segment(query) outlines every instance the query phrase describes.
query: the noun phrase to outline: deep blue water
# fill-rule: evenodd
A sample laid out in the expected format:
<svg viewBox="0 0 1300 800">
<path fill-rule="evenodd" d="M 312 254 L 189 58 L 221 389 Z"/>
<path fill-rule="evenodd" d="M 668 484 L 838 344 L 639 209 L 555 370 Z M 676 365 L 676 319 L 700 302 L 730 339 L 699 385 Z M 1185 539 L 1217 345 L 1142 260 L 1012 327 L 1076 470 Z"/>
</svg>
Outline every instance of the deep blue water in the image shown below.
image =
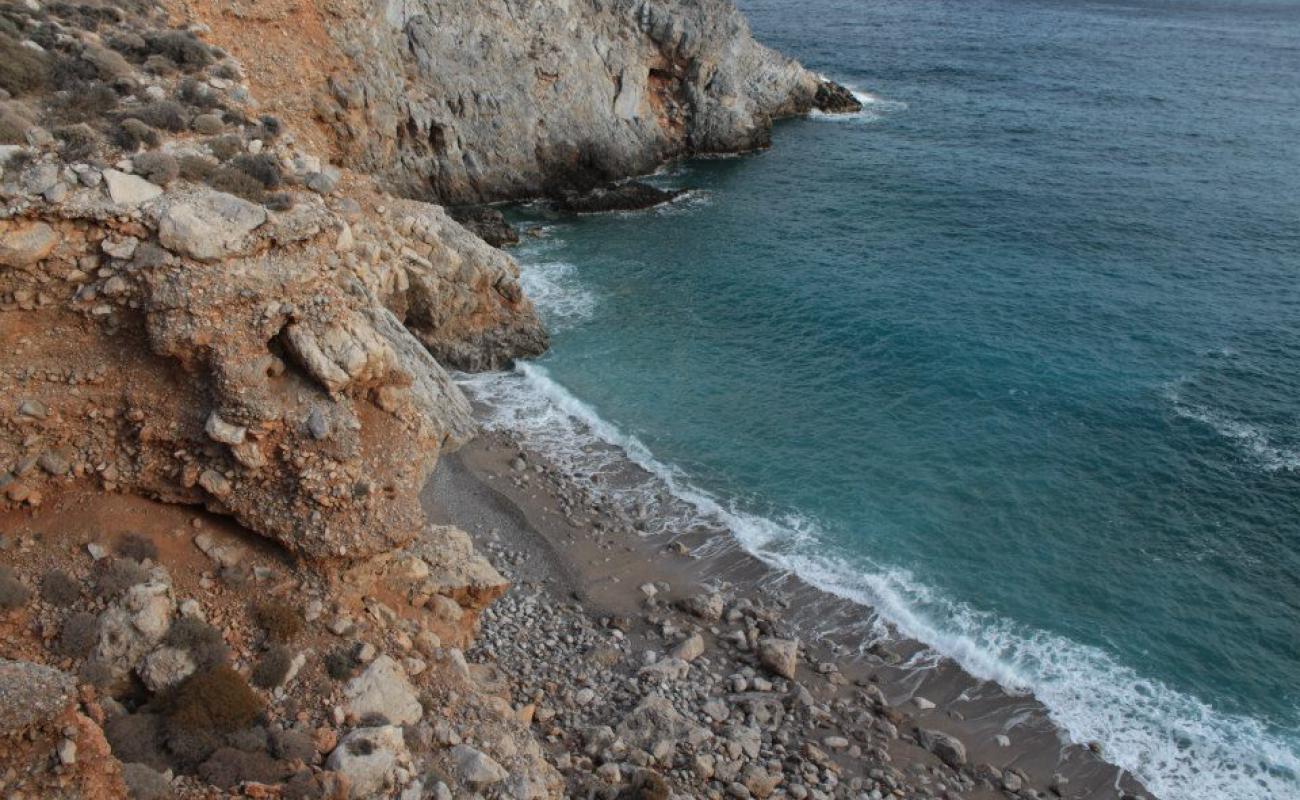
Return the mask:
<svg viewBox="0 0 1300 800">
<path fill-rule="evenodd" d="M 805 119 L 779 124 L 772 150 L 752 157 L 685 163 L 658 180 L 697 191 L 667 210 L 549 222 L 549 236 L 519 250 L 527 282 L 555 332 L 553 351 L 515 383 L 596 414 L 694 487 L 736 510 L 740 537 L 753 549 L 865 602 L 977 673 L 1036 691 L 1077 740 L 1096 739 L 1164 799 L 1300 797 L 1300 173 L 1300 3 L 1152 2 L 746 0 L 758 38 L 876 99 L 856 119 Z"/>
</svg>

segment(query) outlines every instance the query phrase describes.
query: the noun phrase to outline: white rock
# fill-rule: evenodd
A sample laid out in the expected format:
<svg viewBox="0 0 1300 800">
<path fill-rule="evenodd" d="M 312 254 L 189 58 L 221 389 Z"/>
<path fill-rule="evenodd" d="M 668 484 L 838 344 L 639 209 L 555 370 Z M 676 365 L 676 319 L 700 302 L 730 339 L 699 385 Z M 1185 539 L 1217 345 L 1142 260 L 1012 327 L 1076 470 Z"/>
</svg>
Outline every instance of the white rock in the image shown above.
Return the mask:
<svg viewBox="0 0 1300 800">
<path fill-rule="evenodd" d="M 416 693 L 400 664 L 386 654 L 375 659 L 363 673 L 350 681 L 343 689 L 349 711 L 361 719 L 372 713 L 380 715 L 395 725 L 413 724 L 423 716 L 423 710 Z"/>
<path fill-rule="evenodd" d="M 387 726 L 355 729 L 346 735 L 331 753 L 327 762 L 328 769 L 346 776 L 348 780 L 350 798 L 357 800 L 382 796 L 385 787 L 394 776 L 400 763 L 410 758 L 401 729 L 395 726 Z"/>
<path fill-rule="evenodd" d="M 705 647 L 704 640 L 700 634 L 695 633 L 679 644 L 671 653 L 672 657 L 679 659 L 686 662 L 690 662 L 697 658 L 704 653 Z"/>
<path fill-rule="evenodd" d="M 226 422 L 217 412 L 213 411 L 209 416 L 205 425 L 205 431 L 210 438 L 217 442 L 233 446 L 243 444 L 247 434 L 247 428 Z"/>
<path fill-rule="evenodd" d="M 498 763 L 481 751 L 467 745 L 462 744 L 451 748 L 450 754 L 459 778 L 466 784 L 476 789 L 480 789 L 502 781 L 509 775 Z"/>
<path fill-rule="evenodd" d="M 159 240 L 165 248 L 204 261 L 214 261 L 246 250 L 248 235 L 267 220 L 266 209 L 229 194 L 208 190 L 187 198 L 172 202 L 163 213 L 159 221 Z"/>
<path fill-rule="evenodd" d="M 117 204 L 128 206 L 136 206 L 160 196 L 163 192 L 162 188 L 140 177 L 109 168 L 103 174 L 110 198 Z"/>
</svg>

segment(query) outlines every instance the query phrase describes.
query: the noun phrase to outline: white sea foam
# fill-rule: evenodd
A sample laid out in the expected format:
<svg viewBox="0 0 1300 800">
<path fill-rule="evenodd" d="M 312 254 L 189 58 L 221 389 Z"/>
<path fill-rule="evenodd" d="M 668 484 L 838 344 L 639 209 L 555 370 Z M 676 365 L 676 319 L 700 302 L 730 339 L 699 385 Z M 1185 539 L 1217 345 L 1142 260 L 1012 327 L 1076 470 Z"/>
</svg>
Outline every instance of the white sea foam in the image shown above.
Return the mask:
<svg viewBox="0 0 1300 800">
<path fill-rule="evenodd" d="M 843 84 L 862 106 L 861 110 L 853 114 L 829 113 L 815 109 L 810 112 L 810 117 L 821 121 L 848 123 L 862 123 L 876 121 L 889 113 L 906 110 L 908 106 L 905 102 L 886 99 L 848 84 Z"/>
<path fill-rule="evenodd" d="M 660 462 L 636 436 L 629 435 L 560 385 L 541 366 L 522 364 L 513 372 L 461 377 L 467 390 L 491 409 L 486 425 L 515 432 L 561 465 L 589 473 L 615 470 L 617 458 L 627 457 L 651 475 L 644 485 L 610 491 L 619 502 L 662 504 L 661 498 L 668 495 L 686 524 L 705 521 L 727 529 L 745 549 L 779 569 L 790 570 L 821 589 L 869 607 L 905 635 L 924 642 L 980 678 L 995 680 L 1010 690 L 1031 691 L 1048 707 L 1056 723 L 1076 741 L 1100 741 L 1109 760 L 1139 776 L 1151 791 L 1165 800 L 1202 800 L 1209 797 L 1254 800 L 1300 797 L 1300 753 L 1295 742 L 1286 740 L 1256 719 L 1225 714 L 1156 680 L 1143 677 L 1100 650 L 1039 631 L 1028 630 L 940 595 L 909 572 L 866 560 L 829 554 L 815 522 L 796 516 L 774 519 L 752 514 L 696 486 L 679 468 Z"/>
<path fill-rule="evenodd" d="M 1175 413 L 1180 417 L 1206 425 L 1222 436 L 1232 441 L 1266 472 L 1294 471 L 1300 468 L 1300 451 L 1275 444 L 1276 435 L 1261 426 L 1240 420 L 1227 413 L 1202 405 L 1185 401 L 1178 390 L 1178 383 L 1166 389 L 1165 396 L 1170 402 Z"/>
<path fill-rule="evenodd" d="M 576 265 L 563 261 L 543 261 L 523 264 L 521 268 L 521 283 L 526 293 L 543 313 L 551 330 L 563 330 L 584 322 L 592 316 L 597 306 L 596 294 L 580 282 Z"/>
</svg>

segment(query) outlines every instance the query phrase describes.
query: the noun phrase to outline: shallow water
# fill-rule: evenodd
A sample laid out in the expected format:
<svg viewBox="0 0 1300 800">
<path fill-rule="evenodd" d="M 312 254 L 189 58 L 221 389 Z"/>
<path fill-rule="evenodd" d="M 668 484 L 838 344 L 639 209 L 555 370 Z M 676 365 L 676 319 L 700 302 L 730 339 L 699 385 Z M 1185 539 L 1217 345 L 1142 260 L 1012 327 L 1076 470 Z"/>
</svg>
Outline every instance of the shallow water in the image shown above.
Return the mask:
<svg viewBox="0 0 1300 800">
<path fill-rule="evenodd" d="M 863 115 L 783 122 L 769 153 L 679 165 L 656 179 L 694 192 L 668 208 L 567 221 L 524 212 L 549 232 L 518 250 L 529 289 L 555 332 L 553 352 L 515 375 L 479 379 L 473 386 L 495 398 L 503 421 L 563 448 L 588 435 L 618 440 L 727 522 L 751 549 L 880 610 L 890 621 L 984 676 L 1036 692 L 1074 739 L 1098 741 L 1163 799 L 1300 797 L 1300 206 L 1300 5 L 1254 3 L 867 2 L 743 2 L 759 38 L 865 93 Z"/>
</svg>

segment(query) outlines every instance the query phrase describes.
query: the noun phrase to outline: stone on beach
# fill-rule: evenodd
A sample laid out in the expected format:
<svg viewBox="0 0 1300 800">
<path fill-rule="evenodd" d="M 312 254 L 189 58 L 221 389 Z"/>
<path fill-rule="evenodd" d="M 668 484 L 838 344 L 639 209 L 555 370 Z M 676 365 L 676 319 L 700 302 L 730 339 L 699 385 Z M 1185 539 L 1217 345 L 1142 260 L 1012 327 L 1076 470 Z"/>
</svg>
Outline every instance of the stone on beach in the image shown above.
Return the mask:
<svg viewBox="0 0 1300 800">
<path fill-rule="evenodd" d="M 760 640 L 758 652 L 760 663 L 775 674 L 790 679 L 795 678 L 798 659 L 798 640 L 792 640 L 769 637 Z"/>
</svg>

